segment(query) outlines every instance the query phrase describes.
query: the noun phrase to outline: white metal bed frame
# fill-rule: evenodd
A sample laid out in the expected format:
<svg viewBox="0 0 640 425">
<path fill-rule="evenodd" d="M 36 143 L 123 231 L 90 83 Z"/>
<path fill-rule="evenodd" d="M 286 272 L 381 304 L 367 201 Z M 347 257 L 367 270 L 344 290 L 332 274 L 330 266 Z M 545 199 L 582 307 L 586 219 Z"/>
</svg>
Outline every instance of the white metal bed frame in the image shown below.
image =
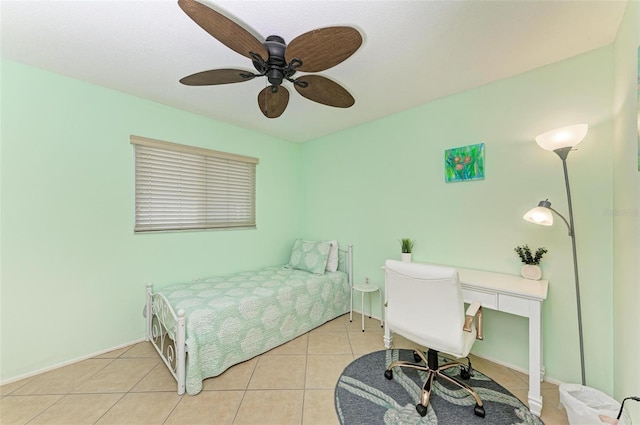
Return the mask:
<svg viewBox="0 0 640 425">
<path fill-rule="evenodd" d="M 159 293 L 153 293 L 153 284 L 149 282 L 146 286 L 146 339 L 151 342 L 177 383 L 178 396 L 184 394 L 186 387 L 186 358 L 188 351 L 186 343 L 186 318 L 184 309 L 180 309 L 176 312 L 163 294 Z M 349 285 L 353 288 L 353 248 L 350 243 L 347 249 L 339 248 L 339 257 L 344 259 L 343 263 L 346 270 Z"/>
</svg>

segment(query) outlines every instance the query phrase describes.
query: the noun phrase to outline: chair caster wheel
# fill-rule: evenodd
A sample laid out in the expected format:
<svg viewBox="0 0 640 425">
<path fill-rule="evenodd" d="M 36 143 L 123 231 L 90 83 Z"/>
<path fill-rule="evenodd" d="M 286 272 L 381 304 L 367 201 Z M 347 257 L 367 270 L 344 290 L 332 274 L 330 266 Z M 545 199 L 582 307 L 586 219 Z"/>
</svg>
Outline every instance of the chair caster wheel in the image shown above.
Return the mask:
<svg viewBox="0 0 640 425">
<path fill-rule="evenodd" d="M 417 363 L 421 362 L 422 359 L 421 358 L 417 353 L 418 352 L 414 351 L 413 354 L 414 361 Z"/>
<path fill-rule="evenodd" d="M 387 380 L 389 380 L 393 379 L 393 371 L 391 370 L 385 370 L 384 375 Z"/>
<path fill-rule="evenodd" d="M 416 407 L 417 412 L 423 417 L 426 416 L 427 412 L 427 407 L 421 404 L 417 404 Z"/>
<path fill-rule="evenodd" d="M 463 367 L 461 367 L 460 370 L 460 375 L 461 379 L 465 380 L 469 380 L 471 376 L 469 371 Z"/>
<path fill-rule="evenodd" d="M 475 415 L 480 417 L 483 418 L 485 417 L 485 410 L 483 406 L 480 406 L 476 404 L 475 408 L 474 406 L 474 411 Z"/>
</svg>

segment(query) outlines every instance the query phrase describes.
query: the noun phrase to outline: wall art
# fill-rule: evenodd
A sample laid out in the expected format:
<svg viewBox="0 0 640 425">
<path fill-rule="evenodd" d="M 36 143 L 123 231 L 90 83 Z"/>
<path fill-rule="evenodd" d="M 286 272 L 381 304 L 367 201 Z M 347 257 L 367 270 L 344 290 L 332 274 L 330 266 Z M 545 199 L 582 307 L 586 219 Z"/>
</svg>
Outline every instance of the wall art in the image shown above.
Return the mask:
<svg viewBox="0 0 640 425">
<path fill-rule="evenodd" d="M 445 150 L 445 179 L 446 183 L 463 181 L 484 179 L 485 174 L 484 159 L 484 143 L 449 149 Z"/>
</svg>

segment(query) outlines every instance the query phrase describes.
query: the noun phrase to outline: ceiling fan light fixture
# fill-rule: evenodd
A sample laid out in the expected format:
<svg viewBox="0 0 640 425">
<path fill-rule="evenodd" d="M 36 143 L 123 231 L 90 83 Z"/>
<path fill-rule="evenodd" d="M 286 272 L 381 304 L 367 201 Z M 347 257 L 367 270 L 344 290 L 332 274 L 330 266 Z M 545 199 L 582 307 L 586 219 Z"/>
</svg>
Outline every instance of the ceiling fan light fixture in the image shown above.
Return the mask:
<svg viewBox="0 0 640 425">
<path fill-rule="evenodd" d="M 278 86 L 282 83 L 283 77 L 283 72 L 280 70 L 276 68 L 270 68 L 267 72 L 266 76 L 270 84 L 274 86 Z"/>
</svg>

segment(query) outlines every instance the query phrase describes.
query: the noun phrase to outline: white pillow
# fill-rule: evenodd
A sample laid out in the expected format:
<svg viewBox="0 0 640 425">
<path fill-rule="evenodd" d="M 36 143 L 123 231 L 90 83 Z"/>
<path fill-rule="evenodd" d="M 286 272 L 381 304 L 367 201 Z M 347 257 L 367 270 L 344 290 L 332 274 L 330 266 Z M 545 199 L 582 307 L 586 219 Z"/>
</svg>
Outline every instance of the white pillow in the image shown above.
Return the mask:
<svg viewBox="0 0 640 425">
<path fill-rule="evenodd" d="M 331 243 L 330 244 L 330 248 L 326 267 L 326 271 L 332 272 L 336 272 L 338 268 L 339 257 L 338 256 L 338 244 L 337 240 L 332 240 L 327 242 Z"/>
</svg>

